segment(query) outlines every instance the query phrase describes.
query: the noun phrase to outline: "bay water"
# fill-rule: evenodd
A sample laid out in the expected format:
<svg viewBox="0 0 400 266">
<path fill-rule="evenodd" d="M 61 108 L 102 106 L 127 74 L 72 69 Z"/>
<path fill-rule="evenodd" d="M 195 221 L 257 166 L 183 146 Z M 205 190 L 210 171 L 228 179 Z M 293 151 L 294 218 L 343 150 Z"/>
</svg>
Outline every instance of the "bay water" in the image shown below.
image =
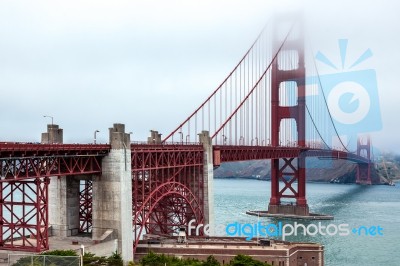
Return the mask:
<svg viewBox="0 0 400 266">
<path fill-rule="evenodd" d="M 326 221 L 312 221 L 268 218 L 246 215 L 247 210 L 267 210 L 270 194 L 270 181 L 239 179 L 214 179 L 214 197 L 215 225 L 228 225 L 234 223 L 247 224 L 256 224 L 260 221 L 262 225 L 271 224 L 289 224 L 300 223 L 306 226 L 312 223 L 316 225 L 320 222 L 323 227 L 333 224 L 330 228 L 337 227 L 341 224 L 347 224 L 350 231 L 348 235 L 339 235 L 339 232 L 333 235 L 324 235 L 318 234 L 304 236 L 301 232 L 296 236 L 285 237 L 289 241 L 316 242 L 324 245 L 325 255 L 325 266 L 357 266 L 378 265 L 396 266 L 400 265 L 400 182 L 395 186 L 387 186 L 383 185 L 373 186 L 351 184 L 307 183 L 306 187 L 308 204 L 310 208 L 310 212 L 334 215 L 334 220 Z M 382 229 L 378 235 L 378 226 Z M 278 239 L 282 239 L 281 235 L 276 237 Z"/>
</svg>

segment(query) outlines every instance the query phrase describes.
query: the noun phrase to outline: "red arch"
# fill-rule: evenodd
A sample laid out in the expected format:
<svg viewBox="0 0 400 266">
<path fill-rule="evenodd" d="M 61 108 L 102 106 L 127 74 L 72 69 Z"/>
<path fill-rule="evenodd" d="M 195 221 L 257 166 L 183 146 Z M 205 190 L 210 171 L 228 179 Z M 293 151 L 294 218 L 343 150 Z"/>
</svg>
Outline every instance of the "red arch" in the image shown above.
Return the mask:
<svg viewBox="0 0 400 266">
<path fill-rule="evenodd" d="M 134 212 L 133 222 L 134 230 L 134 245 L 133 249 L 135 251 L 139 241 L 140 236 L 148 220 L 161 200 L 170 195 L 178 195 L 179 197 L 184 199 L 192 211 L 194 215 L 195 220 L 199 223 L 204 223 L 204 216 L 202 208 L 201 210 L 202 205 L 198 202 L 195 196 L 189 188 L 181 183 L 177 182 L 168 182 L 159 186 L 153 191 L 150 194 L 145 200 L 138 210 Z M 138 219 L 145 208 L 148 209 L 145 217 L 138 223 Z M 140 227 L 138 232 L 136 232 L 136 228 L 137 224 Z"/>
</svg>

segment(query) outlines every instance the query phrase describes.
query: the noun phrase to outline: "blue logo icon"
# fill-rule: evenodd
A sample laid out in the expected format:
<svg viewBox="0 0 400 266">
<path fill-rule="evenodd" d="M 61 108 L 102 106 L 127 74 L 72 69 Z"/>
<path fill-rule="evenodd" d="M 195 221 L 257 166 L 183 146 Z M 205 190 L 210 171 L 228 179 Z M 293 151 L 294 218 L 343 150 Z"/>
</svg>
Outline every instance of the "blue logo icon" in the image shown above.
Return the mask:
<svg viewBox="0 0 400 266">
<path fill-rule="evenodd" d="M 318 80 L 318 89 L 321 93 L 317 95 L 321 95 L 323 90 L 325 95 L 327 104 L 334 123 L 340 135 L 353 136 L 359 134 L 367 133 L 380 130 L 382 127 L 376 74 L 375 70 L 371 69 L 352 71 L 350 70 L 360 64 L 372 56 L 372 51 L 368 48 L 360 57 L 347 68 L 346 59 L 348 39 L 340 39 L 339 46 L 341 61 L 341 70 L 321 52 L 316 53 L 316 59 L 326 65 L 334 69 L 336 73 L 321 75 L 317 78 L 307 80 Z"/>
</svg>

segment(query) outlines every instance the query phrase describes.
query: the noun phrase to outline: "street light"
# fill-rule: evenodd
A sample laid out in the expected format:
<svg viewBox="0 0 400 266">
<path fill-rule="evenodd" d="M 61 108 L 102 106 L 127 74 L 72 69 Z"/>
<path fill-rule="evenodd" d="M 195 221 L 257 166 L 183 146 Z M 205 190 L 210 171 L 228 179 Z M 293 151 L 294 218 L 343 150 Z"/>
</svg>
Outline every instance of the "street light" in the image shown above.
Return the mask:
<svg viewBox="0 0 400 266">
<path fill-rule="evenodd" d="M 44 118 L 48 117 L 46 118 L 51 118 L 51 125 L 53 125 L 53 116 L 43 115 Z"/>
<path fill-rule="evenodd" d="M 244 137 L 242 136 L 240 136 L 239 141 L 239 145 L 243 144 L 244 145 Z M 242 142 L 243 140 L 243 143 Z"/>
<path fill-rule="evenodd" d="M 227 139 L 228 138 L 224 135 L 222 135 L 223 140 L 223 144 L 226 145 Z"/>
<path fill-rule="evenodd" d="M 53 116 L 43 115 L 44 118 L 51 118 L 51 129 L 53 129 Z M 50 131 L 51 130 L 47 129 L 48 133 L 47 131 L 47 144 L 51 143 L 50 142 Z M 54 136 L 53 133 L 51 134 L 52 138 L 51 142 L 53 145 L 54 140 Z"/>
<path fill-rule="evenodd" d="M 183 143 L 183 132 L 181 131 L 177 133 L 180 134 L 180 139 L 182 145 Z"/>
<path fill-rule="evenodd" d="M 95 130 L 94 133 L 94 144 L 96 144 L 96 134 L 101 131 L 97 130 Z"/>
</svg>

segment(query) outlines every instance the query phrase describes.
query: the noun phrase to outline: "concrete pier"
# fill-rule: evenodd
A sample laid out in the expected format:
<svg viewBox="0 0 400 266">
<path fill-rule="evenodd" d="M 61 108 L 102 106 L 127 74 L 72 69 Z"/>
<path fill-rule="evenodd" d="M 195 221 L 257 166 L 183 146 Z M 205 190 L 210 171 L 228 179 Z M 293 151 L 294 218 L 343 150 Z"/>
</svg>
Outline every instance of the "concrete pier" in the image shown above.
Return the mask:
<svg viewBox="0 0 400 266">
<path fill-rule="evenodd" d="M 79 214 L 79 190 L 80 180 L 76 177 L 67 177 L 63 176 L 61 177 L 52 177 L 49 186 L 49 223 L 51 227 L 51 235 L 61 237 L 77 236 L 80 225 Z"/>
<path fill-rule="evenodd" d="M 125 262 L 133 260 L 133 244 L 132 221 L 132 193 L 131 160 L 130 135 L 125 132 L 125 126 L 122 124 L 115 124 L 109 130 L 110 136 L 111 152 L 102 160 L 102 176 L 97 176 L 93 178 L 93 201 L 92 206 L 93 224 L 92 239 L 100 242 L 106 240 L 107 236 L 110 238 L 117 237 L 118 241 L 118 252 L 121 253 L 122 257 Z"/>
<path fill-rule="evenodd" d="M 59 237 L 65 237 L 77 235 L 80 226 L 79 215 L 79 186 L 80 182 L 78 177 L 67 177 L 63 176 L 55 177 L 54 176 L 50 178 L 49 191 L 49 225 L 51 226 L 51 230 L 50 234 Z M 47 132 L 41 134 L 41 144 L 63 144 L 63 129 L 59 128 L 59 125 L 53 124 L 47 124 Z"/>
<path fill-rule="evenodd" d="M 210 228 L 215 229 L 214 222 L 214 208 L 213 175 L 213 154 L 212 141 L 209 135 L 209 131 L 203 131 L 199 135 L 199 141 L 203 144 L 204 152 L 204 167 L 203 171 L 204 179 L 204 213 L 205 219 L 204 223 L 210 225 L 209 229 Z M 215 232 L 210 231 L 211 235 L 213 236 Z"/>
</svg>

